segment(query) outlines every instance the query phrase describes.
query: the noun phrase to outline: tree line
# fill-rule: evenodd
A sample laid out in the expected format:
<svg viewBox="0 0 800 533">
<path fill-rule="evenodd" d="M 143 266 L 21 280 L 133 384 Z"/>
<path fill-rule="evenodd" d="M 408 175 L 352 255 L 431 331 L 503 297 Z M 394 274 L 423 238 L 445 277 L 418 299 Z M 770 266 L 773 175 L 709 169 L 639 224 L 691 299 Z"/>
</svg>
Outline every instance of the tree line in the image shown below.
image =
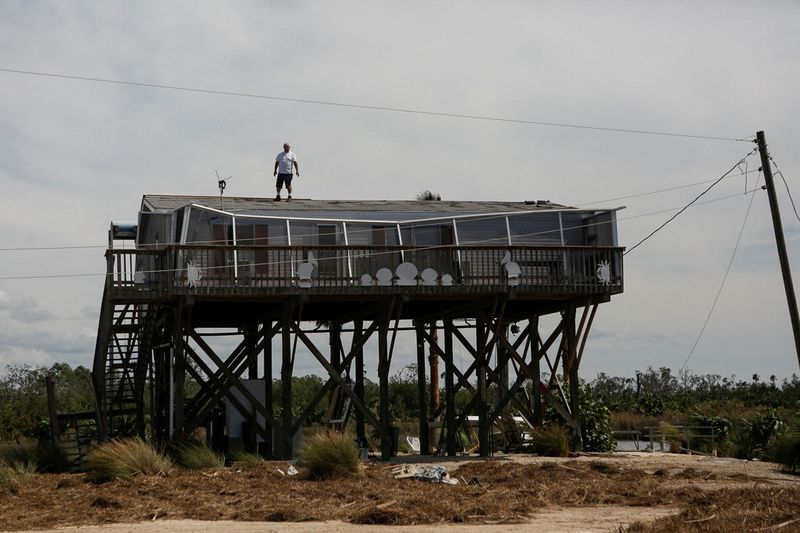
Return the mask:
<svg viewBox="0 0 800 533">
<path fill-rule="evenodd" d="M 712 374 L 694 374 L 687 370 L 674 373 L 666 367 L 638 372 L 632 377 L 614 377 L 601 372 L 595 379 L 582 383 L 581 400 L 592 413 L 610 413 L 611 422 L 617 430 L 626 425 L 650 423 L 659 418 L 674 419 L 683 416 L 688 423 L 688 412 L 709 417 L 729 417 L 732 409 L 744 408 L 747 412 L 770 409 L 789 418 L 800 408 L 800 379 L 796 374 L 780 381 L 773 375 L 764 379 L 756 374 L 746 380 Z M 46 378 L 51 375 L 56 381 L 56 403 L 60 413 L 93 411 L 94 403 L 90 370 L 82 366 L 72 367 L 64 362 L 48 366 L 8 365 L 0 376 L 0 441 L 34 436 L 48 428 Z M 390 378 L 390 412 L 394 422 L 416 419 L 420 413 L 416 366 L 411 364 Z M 292 377 L 292 411 L 297 417 L 326 382 L 320 375 Z M 365 405 L 377 412 L 379 394 L 378 385 L 370 380 L 365 380 Z M 309 418 L 309 424 L 325 424 L 328 404 L 321 402 Z M 274 413 L 281 415 L 281 381 L 273 380 Z M 470 401 L 470 392 L 462 389 L 456 395 L 456 406 L 459 410 Z M 625 422 L 627 415 L 634 415 L 633 422 Z M 489 399 L 498 392 L 490 387 Z"/>
</svg>

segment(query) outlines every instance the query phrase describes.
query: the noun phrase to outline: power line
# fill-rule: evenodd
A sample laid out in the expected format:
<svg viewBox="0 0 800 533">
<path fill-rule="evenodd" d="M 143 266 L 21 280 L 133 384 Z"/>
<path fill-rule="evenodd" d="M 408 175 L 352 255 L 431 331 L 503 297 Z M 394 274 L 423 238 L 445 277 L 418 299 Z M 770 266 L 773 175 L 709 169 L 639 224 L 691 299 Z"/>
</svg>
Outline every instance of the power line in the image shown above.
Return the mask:
<svg viewBox="0 0 800 533">
<path fill-rule="evenodd" d="M 108 273 L 78 273 L 73 274 L 32 275 L 18 276 L 0 276 L 0 281 L 38 279 L 64 278 L 75 277 L 97 277 L 106 276 Z M 678 209 L 685 210 L 687 206 L 668 209 L 663 209 L 652 212 L 620 218 L 620 222 L 631 220 L 677 210 Z M 742 196 L 740 192 L 736 194 L 695 203 L 697 205 L 705 205 Z M 252 266 L 278 266 L 288 264 L 293 260 L 273 261 L 254 263 L 248 264 Z M 176 268 L 174 269 L 165 269 L 145 270 L 139 271 L 143 274 L 174 273 L 184 269 Z M 425 251 L 450 248 L 450 245 L 434 245 L 423 247 L 416 247 L 413 251 Z M 569 227 L 568 229 L 577 229 L 594 226 L 598 226 L 612 223 L 611 220 Z M 532 237 L 561 231 L 556 229 L 520 235 L 517 237 Z M 388 250 L 383 252 L 376 252 L 371 255 L 397 254 L 399 250 Z M 226 264 L 221 266 L 203 266 L 207 270 L 230 268 Z M 317 258 L 316 262 L 339 260 L 338 256 L 329 258 Z M 475 241 L 469 245 L 484 243 L 498 240 L 493 238 L 480 241 Z M 751 194 L 762 190 L 757 188 L 746 192 L 745 194 Z"/>
<path fill-rule="evenodd" d="M 732 254 L 718 290 L 708 314 L 702 327 L 691 349 L 679 371 L 682 371 L 687 365 L 701 339 L 714 311 L 720 297 L 730 271 L 740 243 L 751 209 L 755 195 L 752 195 L 749 202 Z M 755 185 L 758 186 L 758 178 Z"/>
<path fill-rule="evenodd" d="M 708 180 L 704 180 L 687 184 L 635 194 L 576 204 L 575 207 L 583 207 L 601 203 L 638 198 L 688 188 L 719 180 L 715 178 Z M 29 246 L 0 248 L 0 252 L 41 251 L 51 251 L 81 249 L 105 249 L 108 245 L 52 245 L 37 247 Z M 348 235 L 354 235 L 362 233 L 372 233 L 372 228 L 361 230 L 348 229 Z M 725 179 L 744 176 L 757 170 L 748 170 L 738 174 L 728 175 Z M 189 244 L 216 244 L 219 240 L 210 240 L 208 241 L 194 241 Z M 489 220 L 506 217 L 506 215 L 480 217 L 481 220 Z M 430 224 L 426 223 L 403 225 L 403 228 L 413 228 Z M 300 238 L 313 236 L 315 234 L 298 234 L 292 233 L 292 238 Z M 649 213 L 644 216 L 672 211 L 678 208 L 669 208 L 664 210 Z M 560 230 L 546 230 L 548 231 L 527 235 L 530 236 L 554 232 Z M 264 238 L 247 239 L 253 241 L 263 240 Z M 585 226 L 571 226 L 572 229 Z M 141 247 L 147 247 L 147 244 L 140 244 Z M 160 242 L 160 246 L 168 244 Z M 625 217 L 618 220 L 626 220 Z"/>
<path fill-rule="evenodd" d="M 792 194 L 787 181 L 781 170 L 779 168 L 774 158 L 770 155 L 769 158 L 775 168 L 775 174 L 779 174 L 784 184 L 796 217 L 800 222 L 800 215 L 797 210 Z"/>
<path fill-rule="evenodd" d="M 582 207 L 596 204 L 631 199 L 638 198 L 682 189 L 713 182 L 717 180 L 716 178 L 708 180 L 704 180 L 697 182 L 647 192 L 624 196 L 583 203 L 576 204 L 576 207 Z M 726 178 L 731 178 L 741 176 L 746 176 L 750 173 L 757 172 L 756 170 L 747 170 L 737 174 L 726 176 Z"/>
<path fill-rule="evenodd" d="M 800 215 L 799 215 L 794 201 L 790 190 L 787 182 L 782 172 L 783 171 L 778 170 L 776 174 L 780 175 L 787 191 L 795 216 L 800 222 Z"/>
<path fill-rule="evenodd" d="M 627 250 L 623 255 L 626 255 L 638 247 L 676 218 L 720 182 L 734 170 L 744 163 L 745 163 L 747 158 L 757 152 L 757 148 L 752 150 L 740 160 L 702 192 L 698 195 L 690 202 L 658 227 L 632 247 Z"/>
<path fill-rule="evenodd" d="M 138 82 L 92 77 L 22 70 L 0 67 L 0 71 L 8 73 L 101 83 L 217 95 L 326 106 L 441 117 L 519 124 L 608 132 L 722 141 L 751 142 L 751 137 L 738 138 L 706 135 L 610 127 L 542 121 L 528 120 L 482 115 L 441 112 L 426 110 L 350 103 L 322 100 L 286 97 L 251 93 L 206 89 L 163 84 Z"/>
<path fill-rule="evenodd" d="M 63 250 L 88 249 L 107 248 L 107 245 L 67 245 L 63 246 L 54 246 L 32 247 L 16 247 L 0 248 L 0 252 L 13 251 L 52 251 Z"/>
</svg>

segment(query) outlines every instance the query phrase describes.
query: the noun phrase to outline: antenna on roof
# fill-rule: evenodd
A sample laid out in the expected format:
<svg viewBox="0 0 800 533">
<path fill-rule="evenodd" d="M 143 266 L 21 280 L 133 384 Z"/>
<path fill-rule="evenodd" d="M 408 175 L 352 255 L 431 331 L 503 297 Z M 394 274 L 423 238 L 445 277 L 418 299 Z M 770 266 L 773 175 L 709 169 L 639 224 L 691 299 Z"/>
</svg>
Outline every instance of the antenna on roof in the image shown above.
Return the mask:
<svg viewBox="0 0 800 533">
<path fill-rule="evenodd" d="M 227 181 L 233 178 L 230 175 L 226 178 L 221 178 L 217 170 L 215 168 L 215 173 L 217 177 L 218 181 L 218 185 L 220 192 L 220 209 L 224 211 L 224 207 L 223 194 L 224 191 L 227 186 Z"/>
</svg>

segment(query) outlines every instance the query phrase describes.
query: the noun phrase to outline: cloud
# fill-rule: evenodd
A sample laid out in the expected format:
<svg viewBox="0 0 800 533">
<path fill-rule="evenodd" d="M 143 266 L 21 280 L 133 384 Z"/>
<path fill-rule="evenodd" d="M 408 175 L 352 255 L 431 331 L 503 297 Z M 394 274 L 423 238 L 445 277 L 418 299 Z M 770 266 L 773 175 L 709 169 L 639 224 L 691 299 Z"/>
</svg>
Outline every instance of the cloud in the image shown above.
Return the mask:
<svg viewBox="0 0 800 533">
<path fill-rule="evenodd" d="M 765 129 L 772 154 L 789 179 L 800 166 L 796 117 L 800 115 L 800 72 L 796 58 L 799 3 L 776 3 L 767 11 L 746 3 L 633 5 L 629 2 L 536 5 L 516 2 L 499 5 L 407 3 L 402 10 L 386 4 L 357 2 L 277 4 L 243 0 L 234 9 L 211 2 L 66 3 L 13 1 L 0 3 L 0 67 L 329 101 L 569 124 L 744 137 Z M 620 213 L 619 241 L 630 248 L 753 148 L 750 143 L 614 133 L 231 97 L 0 73 L 0 186 L 9 198 L 0 214 L 4 229 L 0 247 L 103 244 L 110 219 L 135 219 L 142 193 L 217 194 L 214 168 L 234 177 L 225 194 L 262 197 L 271 192 L 270 165 L 285 138 L 292 141 L 304 171 L 295 193 L 304 197 L 342 199 L 412 198 L 424 188 L 438 192 L 446 199 L 483 200 L 549 199 L 567 205 L 632 196 L 607 203 L 629 207 Z M 598 369 L 627 372 L 635 366 L 680 365 L 703 324 L 733 250 L 749 197 L 741 196 L 691 208 L 625 259 L 626 293 L 601 306 L 587 349 L 586 373 Z M 758 192 L 726 287 L 692 362 L 747 375 L 765 366 L 790 373 L 791 332 L 783 321 L 785 309 L 765 194 Z M 71 358 L 90 365 L 102 291 L 102 276 L 84 279 L 0 280 L 0 353 Z M 0 277 L 104 272 L 102 249 L 0 253 Z M 790 257 L 796 264 L 799 229 L 779 183 Z M 723 181 L 707 197 L 712 200 L 744 192 L 743 177 Z M 398 351 L 396 367 L 414 359 L 413 349 Z M 777 316 L 766 325 L 752 317 Z M 763 84 L 780 72 L 780 83 Z"/>
<path fill-rule="evenodd" d="M 5 292 L 0 292 L 0 312 L 4 312 L 12 320 L 16 322 L 28 323 L 41 322 L 51 320 L 57 317 L 50 311 L 43 308 L 31 298 L 13 299 Z"/>
<path fill-rule="evenodd" d="M 29 349 L 18 347 L 5 347 L 0 344 L 0 368 L 12 365 L 45 366 L 50 366 L 59 360 L 52 358 L 47 352 L 35 348 Z"/>
</svg>

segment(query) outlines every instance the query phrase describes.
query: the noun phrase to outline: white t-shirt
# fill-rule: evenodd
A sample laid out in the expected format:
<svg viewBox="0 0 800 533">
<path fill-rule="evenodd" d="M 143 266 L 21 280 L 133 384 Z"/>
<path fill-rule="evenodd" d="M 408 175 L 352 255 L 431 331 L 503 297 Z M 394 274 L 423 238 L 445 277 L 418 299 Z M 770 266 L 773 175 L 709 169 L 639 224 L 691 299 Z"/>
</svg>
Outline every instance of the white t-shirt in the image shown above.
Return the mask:
<svg viewBox="0 0 800 533">
<path fill-rule="evenodd" d="M 297 161 L 297 157 L 295 153 L 291 151 L 287 152 L 282 151 L 276 156 L 276 160 L 279 164 L 278 169 L 278 173 L 283 174 L 293 174 L 293 162 Z"/>
</svg>

